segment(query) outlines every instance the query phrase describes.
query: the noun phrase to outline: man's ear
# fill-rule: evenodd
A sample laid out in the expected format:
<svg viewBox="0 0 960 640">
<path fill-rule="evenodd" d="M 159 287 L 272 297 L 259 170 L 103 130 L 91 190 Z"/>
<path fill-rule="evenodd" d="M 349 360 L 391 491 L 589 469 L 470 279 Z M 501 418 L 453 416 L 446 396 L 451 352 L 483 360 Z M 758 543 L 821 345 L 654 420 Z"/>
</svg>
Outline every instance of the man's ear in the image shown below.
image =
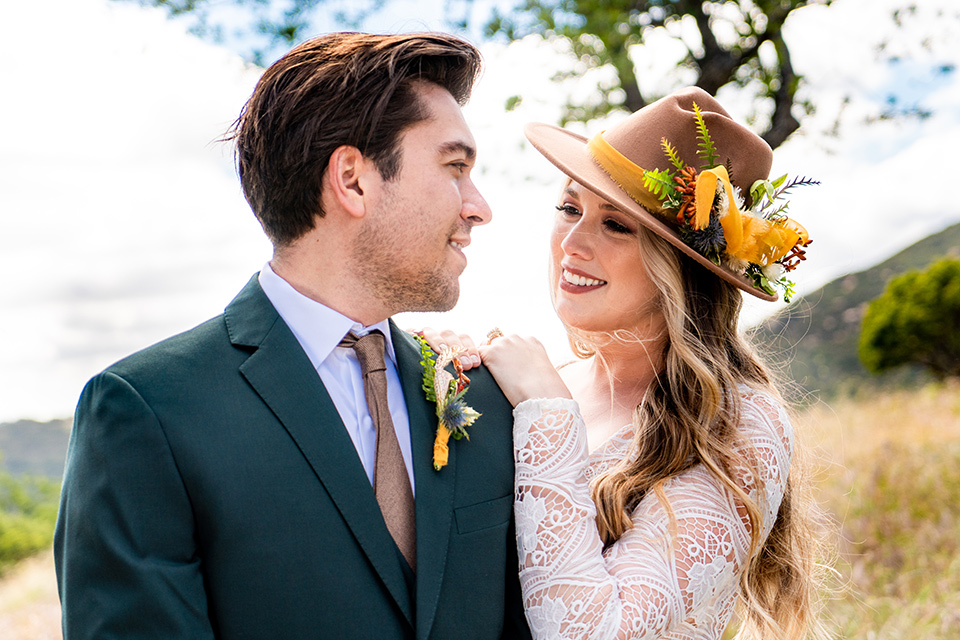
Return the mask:
<svg viewBox="0 0 960 640">
<path fill-rule="evenodd" d="M 364 217 L 366 206 L 363 185 L 366 181 L 363 176 L 372 169 L 376 170 L 371 161 L 363 156 L 358 148 L 348 145 L 343 145 L 334 150 L 330 157 L 327 169 L 327 182 L 332 198 L 350 215 L 356 217 Z"/>
</svg>

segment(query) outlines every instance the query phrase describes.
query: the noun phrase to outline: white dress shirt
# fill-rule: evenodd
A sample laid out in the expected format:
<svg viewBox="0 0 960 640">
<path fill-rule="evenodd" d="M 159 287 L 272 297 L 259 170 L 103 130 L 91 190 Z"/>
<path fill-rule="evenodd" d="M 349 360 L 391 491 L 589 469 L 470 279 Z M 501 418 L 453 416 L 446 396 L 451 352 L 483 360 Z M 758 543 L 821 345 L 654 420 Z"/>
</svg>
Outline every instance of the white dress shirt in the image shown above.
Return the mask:
<svg viewBox="0 0 960 640">
<path fill-rule="evenodd" d="M 376 430 L 367 405 L 359 362 L 353 349 L 337 346 L 343 337 L 352 330 L 359 337 L 379 328 L 385 337 L 386 372 L 389 408 L 399 444 L 414 493 L 415 489 L 413 473 L 409 419 L 397 370 L 395 353 L 388 321 L 365 327 L 334 310 L 301 294 L 274 272 L 268 263 L 261 271 L 258 279 L 263 291 L 297 339 L 319 375 L 331 398 L 355 447 L 369 480 L 373 484 L 376 450 Z"/>
</svg>

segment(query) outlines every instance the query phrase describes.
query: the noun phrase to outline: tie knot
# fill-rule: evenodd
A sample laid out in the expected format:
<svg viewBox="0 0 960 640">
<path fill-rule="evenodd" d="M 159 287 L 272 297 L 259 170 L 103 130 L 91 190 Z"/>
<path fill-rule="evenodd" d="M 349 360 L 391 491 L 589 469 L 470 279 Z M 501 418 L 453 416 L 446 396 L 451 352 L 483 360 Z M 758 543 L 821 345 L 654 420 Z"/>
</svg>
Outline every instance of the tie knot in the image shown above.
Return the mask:
<svg viewBox="0 0 960 640">
<path fill-rule="evenodd" d="M 381 331 L 375 330 L 363 336 L 358 337 L 351 332 L 341 341 L 340 346 L 350 347 L 355 351 L 361 367 L 361 371 L 364 376 L 373 371 L 382 371 L 386 369 L 385 362 L 385 339 Z"/>
</svg>

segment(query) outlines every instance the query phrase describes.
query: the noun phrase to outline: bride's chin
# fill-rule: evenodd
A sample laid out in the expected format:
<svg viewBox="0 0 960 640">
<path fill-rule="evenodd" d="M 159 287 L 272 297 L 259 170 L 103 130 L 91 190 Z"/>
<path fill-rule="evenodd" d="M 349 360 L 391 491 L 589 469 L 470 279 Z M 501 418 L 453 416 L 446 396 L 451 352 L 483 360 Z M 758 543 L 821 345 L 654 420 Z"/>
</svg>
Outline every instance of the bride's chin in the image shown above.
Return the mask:
<svg viewBox="0 0 960 640">
<path fill-rule="evenodd" d="M 565 309 L 563 304 L 561 303 L 554 306 L 558 317 L 564 325 L 569 329 L 584 333 L 591 333 L 605 330 L 595 326 L 596 322 L 591 322 L 591 318 L 586 317 L 582 314 L 572 312 L 568 309 Z"/>
</svg>

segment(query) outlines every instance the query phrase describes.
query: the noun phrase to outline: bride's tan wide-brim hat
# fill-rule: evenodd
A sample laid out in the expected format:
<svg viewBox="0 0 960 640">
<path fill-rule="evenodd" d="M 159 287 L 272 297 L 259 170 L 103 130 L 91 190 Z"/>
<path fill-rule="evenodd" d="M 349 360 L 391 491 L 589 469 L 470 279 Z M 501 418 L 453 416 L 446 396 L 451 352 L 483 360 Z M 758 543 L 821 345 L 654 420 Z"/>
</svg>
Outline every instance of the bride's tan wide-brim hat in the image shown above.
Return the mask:
<svg viewBox="0 0 960 640">
<path fill-rule="evenodd" d="M 751 187 L 756 180 L 768 179 L 773 157 L 772 149 L 764 140 L 746 127 L 734 121 L 714 97 L 699 88 L 691 87 L 673 93 L 637 111 L 601 135 L 603 140 L 634 164 L 646 170 L 673 168 L 660 143 L 665 139 L 673 146 L 684 163 L 697 169 L 704 163 L 698 155 L 697 128 L 693 105 L 699 108 L 716 150 L 718 164 L 727 166 L 733 184 L 748 200 Z M 530 123 L 525 128 L 525 136 L 546 158 L 572 179 L 637 219 L 642 224 L 667 240 L 685 254 L 722 278 L 754 296 L 772 301 L 778 297 L 755 287 L 752 280 L 713 262 L 685 243 L 679 234 L 677 225 L 672 215 L 663 211 L 656 196 L 650 192 L 628 195 L 597 162 L 584 137 L 556 126 L 542 123 Z"/>
</svg>

